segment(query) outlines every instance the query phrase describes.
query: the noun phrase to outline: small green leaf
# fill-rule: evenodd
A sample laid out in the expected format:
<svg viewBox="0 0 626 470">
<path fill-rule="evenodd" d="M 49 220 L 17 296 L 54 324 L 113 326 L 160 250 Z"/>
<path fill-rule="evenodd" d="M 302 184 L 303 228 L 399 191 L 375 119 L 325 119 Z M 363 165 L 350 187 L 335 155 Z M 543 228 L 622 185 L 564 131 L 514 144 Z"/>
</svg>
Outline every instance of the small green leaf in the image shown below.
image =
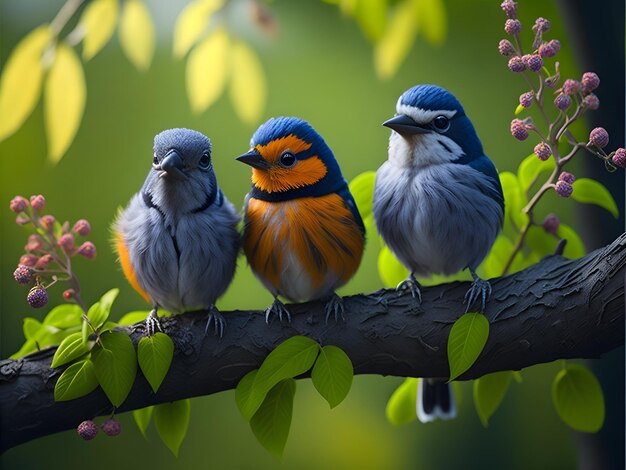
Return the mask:
<svg viewBox="0 0 626 470">
<path fill-rule="evenodd" d="M 110 290 L 101 297 L 99 301 L 92 305 L 89 310 L 87 315 L 94 328 L 98 328 L 105 323 L 109 316 L 112 305 L 119 293 L 119 289 L 115 288 Z"/>
<path fill-rule="evenodd" d="M 523 112 L 526 108 L 520 104 L 517 106 L 514 113 L 516 116 Z"/>
<path fill-rule="evenodd" d="M 604 208 L 610 212 L 615 218 L 619 218 L 619 211 L 616 203 L 613 197 L 607 188 L 599 182 L 595 180 L 587 178 L 580 178 L 574 181 L 573 186 L 572 199 L 582 203 L 594 204 Z"/>
<path fill-rule="evenodd" d="M 434 45 L 442 45 L 445 39 L 447 31 L 447 17 L 444 2 L 441 0 L 413 0 L 413 5 L 415 14 L 419 19 L 419 31 L 430 44 Z"/>
<path fill-rule="evenodd" d="M 313 384 L 317 390 L 326 400 L 333 409 L 345 399 L 351 388 L 354 372 L 351 360 L 343 350 L 335 346 L 327 345 L 322 348 L 312 370 L 311 376 Z"/>
<path fill-rule="evenodd" d="M 350 181 L 349 185 L 349 189 L 354 199 L 360 214 L 364 221 L 372 214 L 373 196 L 376 172 L 372 171 L 367 171 L 360 174 Z"/>
<path fill-rule="evenodd" d="M 508 389 L 513 373 L 510 371 L 502 371 L 485 375 L 473 382 L 473 395 L 475 407 L 483 425 L 487 428 L 489 419 L 501 404 Z"/>
<path fill-rule="evenodd" d="M 86 360 L 73 364 L 66 369 L 59 378 L 54 389 L 54 395 L 55 401 L 66 401 L 75 399 L 86 395 L 96 389 L 98 385 L 94 365 L 91 360 Z"/>
<path fill-rule="evenodd" d="M 409 377 L 394 391 L 387 404 L 386 409 L 386 417 L 391 424 L 396 425 L 407 424 L 417 419 L 416 409 L 417 397 L 417 391 L 418 379 Z"/>
<path fill-rule="evenodd" d="M 119 320 L 118 325 L 131 325 L 136 323 L 143 322 L 147 317 L 150 311 L 134 311 L 126 314 Z"/>
<path fill-rule="evenodd" d="M 558 241 L 552 234 L 548 233 L 540 226 L 531 226 L 526 236 L 525 242 L 527 247 L 531 249 L 533 253 L 542 258 L 548 255 L 554 254 Z"/>
<path fill-rule="evenodd" d="M 394 288 L 401 282 L 407 278 L 409 273 L 407 269 L 400 263 L 388 247 L 386 245 L 381 248 L 378 257 L 378 273 L 385 287 Z"/>
<path fill-rule="evenodd" d="M 489 333 L 489 322 L 485 316 L 479 313 L 467 313 L 462 316 L 454 323 L 449 334 L 447 351 L 450 368 L 450 381 L 454 380 L 470 368 L 479 356 L 485 346 Z"/>
<path fill-rule="evenodd" d="M 55 368 L 68 363 L 86 354 L 91 348 L 82 342 L 82 333 L 78 332 L 70 335 L 62 341 L 55 353 L 50 367 Z"/>
<path fill-rule="evenodd" d="M 580 237 L 575 230 L 565 224 L 561 223 L 557 231 L 557 235 L 562 239 L 567 240 L 563 254 L 566 258 L 575 259 L 584 256 L 586 252 L 584 245 Z"/>
<path fill-rule="evenodd" d="M 154 420 L 157 432 L 164 443 L 173 454 L 177 457 L 181 445 L 185 437 L 188 428 L 190 417 L 190 400 L 186 399 L 168 403 L 161 404 L 154 407 Z"/>
<path fill-rule="evenodd" d="M 82 321 L 82 316 L 83 312 L 79 305 L 73 304 L 63 304 L 53 308 L 46 316 L 44 320 L 44 324 L 56 327 L 60 329 L 64 329 L 75 326 L 80 326 Z"/>
<path fill-rule="evenodd" d="M 313 340 L 304 336 L 295 336 L 288 339 L 279 345 L 268 355 L 259 369 L 254 381 L 247 401 L 242 406 L 242 413 L 245 419 L 249 421 L 262 403 L 266 395 L 273 386 L 284 379 L 297 376 L 309 370 L 314 363 L 320 349 L 319 344 Z"/>
<path fill-rule="evenodd" d="M 553 158 L 543 161 L 541 160 L 533 153 L 521 162 L 518 169 L 518 178 L 521 190 L 526 195 L 537 178 L 543 173 L 552 172 L 555 167 L 555 162 Z"/>
<path fill-rule="evenodd" d="M 586 432 L 596 432 L 600 430 L 603 424 L 605 416 L 605 405 L 603 393 L 600 385 L 594 374 L 586 367 L 576 364 L 567 364 L 566 368 L 558 373 L 552 385 L 552 396 L 555 407 L 561 419 L 568 425 L 576 430 Z"/>
<path fill-rule="evenodd" d="M 135 421 L 144 438 L 147 438 L 146 433 L 147 428 L 150 422 L 154 408 L 154 406 L 149 406 L 144 408 L 133 410 L 132 414 Z"/>
<path fill-rule="evenodd" d="M 511 371 L 513 379 L 518 383 L 522 383 L 523 382 L 523 378 L 521 372 L 519 371 Z"/>
<path fill-rule="evenodd" d="M 169 369 L 173 357 L 174 347 L 172 340 L 169 336 L 158 331 L 154 336 L 145 336 L 139 341 L 137 353 L 139 365 L 144 375 L 150 384 L 154 392 L 157 392 Z"/>
<path fill-rule="evenodd" d="M 24 336 L 27 340 L 34 339 L 37 335 L 44 327 L 44 325 L 36 319 L 30 317 L 26 317 L 23 321 L 23 332 Z"/>
<path fill-rule="evenodd" d="M 499 175 L 504 194 L 505 206 L 505 229 L 507 223 L 510 223 L 519 230 L 525 226 L 528 219 L 527 215 L 522 212 L 522 210 L 527 201 L 525 193 L 522 192 L 517 176 L 510 172 L 501 172 Z"/>
<path fill-rule="evenodd" d="M 374 64 L 378 77 L 382 79 L 388 79 L 394 76 L 402 63 L 406 58 L 412 47 L 419 29 L 419 19 L 415 14 L 414 0 L 404 0 L 396 4 L 388 20 L 386 29 L 383 34 L 374 46 Z"/>
<path fill-rule="evenodd" d="M 375 43 L 381 37 L 385 30 L 386 22 L 387 4 L 387 0 L 370 0 L 363 2 L 355 2 L 355 18 L 364 34 L 370 42 Z"/>
<path fill-rule="evenodd" d="M 119 325 L 115 322 L 111 321 L 107 321 L 98 329 L 99 333 L 105 333 L 103 332 L 113 331 Z"/>
<path fill-rule="evenodd" d="M 102 346 L 94 348 L 93 353 L 93 361 L 98 382 L 113 405 L 117 408 L 123 403 L 131 389 L 135 379 L 137 366 L 137 360 L 134 346 L 129 336 L 123 333 L 111 332 L 101 334 L 100 339 Z"/>
<path fill-rule="evenodd" d="M 239 410 L 243 417 L 246 418 L 246 404 L 247 404 L 258 369 L 254 369 L 245 375 L 239 382 L 235 390 L 235 400 Z"/>
<path fill-rule="evenodd" d="M 292 418 L 293 403 L 296 387 L 295 379 L 289 378 L 281 381 L 274 386 L 267 394 L 263 402 L 250 421 L 250 425 L 253 432 L 257 439 L 266 449 L 279 458 L 283 457 L 282 456 L 289 432 Z"/>
</svg>

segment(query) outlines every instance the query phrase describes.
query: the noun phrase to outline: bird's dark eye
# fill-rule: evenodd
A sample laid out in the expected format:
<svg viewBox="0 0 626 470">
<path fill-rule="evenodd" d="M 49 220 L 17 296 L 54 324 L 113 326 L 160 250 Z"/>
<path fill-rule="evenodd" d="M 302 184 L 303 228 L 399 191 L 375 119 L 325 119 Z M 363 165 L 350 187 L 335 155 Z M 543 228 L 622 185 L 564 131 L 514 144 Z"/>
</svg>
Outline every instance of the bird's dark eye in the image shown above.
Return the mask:
<svg viewBox="0 0 626 470">
<path fill-rule="evenodd" d="M 155 155 L 157 154 L 154 154 L 153 159 L 153 163 L 154 165 L 158 165 L 159 161 L 157 156 Z"/>
<path fill-rule="evenodd" d="M 436 117 L 433 121 L 433 125 L 437 131 L 443 132 L 448 130 L 450 126 L 449 119 L 445 116 L 441 115 Z"/>
<path fill-rule="evenodd" d="M 209 153 L 204 153 L 200 159 L 199 162 L 199 168 L 205 170 L 209 168 L 211 162 Z"/>
<path fill-rule="evenodd" d="M 293 153 L 289 152 L 284 152 L 280 157 L 280 164 L 283 166 L 288 168 L 294 166 L 296 162 L 296 158 Z"/>
</svg>

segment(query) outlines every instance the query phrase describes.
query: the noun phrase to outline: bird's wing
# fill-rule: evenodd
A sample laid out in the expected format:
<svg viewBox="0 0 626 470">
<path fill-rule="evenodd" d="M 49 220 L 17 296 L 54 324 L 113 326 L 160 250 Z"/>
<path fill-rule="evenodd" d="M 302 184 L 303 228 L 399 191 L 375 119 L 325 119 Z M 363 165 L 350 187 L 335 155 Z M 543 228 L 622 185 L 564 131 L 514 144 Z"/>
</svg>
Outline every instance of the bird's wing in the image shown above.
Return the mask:
<svg viewBox="0 0 626 470">
<path fill-rule="evenodd" d="M 494 199 L 497 200 L 504 211 L 504 197 L 499 175 L 494 164 L 485 154 L 480 157 L 475 159 L 468 163 L 469 166 L 487 176 L 492 184 L 488 187 L 485 187 L 483 192 Z"/>
<path fill-rule="evenodd" d="M 120 232 L 116 231 L 114 240 L 115 248 L 118 254 L 120 263 L 125 276 L 133 288 L 150 304 L 150 296 L 140 286 L 134 269 L 132 265 L 129 252 L 124 239 L 124 235 Z"/>
<path fill-rule="evenodd" d="M 341 196 L 350 210 L 354 218 L 363 234 L 365 234 L 365 227 L 357 206 L 355 201 L 351 193 L 347 184 L 345 184 L 337 193 Z"/>
</svg>

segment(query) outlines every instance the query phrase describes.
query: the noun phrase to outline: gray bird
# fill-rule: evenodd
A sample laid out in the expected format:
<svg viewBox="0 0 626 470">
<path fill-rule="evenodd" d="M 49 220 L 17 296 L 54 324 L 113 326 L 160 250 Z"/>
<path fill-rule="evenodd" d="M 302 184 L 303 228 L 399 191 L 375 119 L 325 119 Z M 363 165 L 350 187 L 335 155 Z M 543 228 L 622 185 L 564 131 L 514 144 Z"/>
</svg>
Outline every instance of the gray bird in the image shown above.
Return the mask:
<svg viewBox="0 0 626 470">
<path fill-rule="evenodd" d="M 131 284 L 153 307 L 146 321 L 146 333 L 152 335 L 160 328 L 157 311 L 161 307 L 175 313 L 192 310 L 207 309 L 209 313 L 206 330 L 213 320 L 216 334 L 223 335 L 224 321 L 214 303 L 226 290 L 234 276 L 240 243 L 240 236 L 237 227 L 240 218 L 232 203 L 227 200 L 217 182 L 212 163 L 210 139 L 199 132 L 187 129 L 168 129 L 155 136 L 152 166 L 141 190 L 133 196 L 127 207 L 118 216 L 114 224 L 115 244 L 124 273 Z"/>
<path fill-rule="evenodd" d="M 503 224 L 504 212 L 504 198 L 498 174 L 492 161 L 485 155 L 480 141 L 471 122 L 460 103 L 449 91 L 434 85 L 417 85 L 401 95 L 396 106 L 396 116 L 383 123 L 392 130 L 389 143 L 388 159 L 377 171 L 374 194 L 373 211 L 378 230 L 390 249 L 410 272 L 409 278 L 398 286 L 398 290 L 409 290 L 414 297 L 422 298 L 415 276 L 449 275 L 465 269 L 470 271 L 473 282 L 465 297 L 466 311 L 479 301 L 479 310 L 483 311 L 492 290 L 489 282 L 479 278 L 476 269 L 489 252 Z M 418 417 L 423 421 L 429 421 L 438 417 L 449 418 L 455 414 L 453 397 L 447 384 L 430 380 L 420 382 L 418 393 Z"/>
</svg>

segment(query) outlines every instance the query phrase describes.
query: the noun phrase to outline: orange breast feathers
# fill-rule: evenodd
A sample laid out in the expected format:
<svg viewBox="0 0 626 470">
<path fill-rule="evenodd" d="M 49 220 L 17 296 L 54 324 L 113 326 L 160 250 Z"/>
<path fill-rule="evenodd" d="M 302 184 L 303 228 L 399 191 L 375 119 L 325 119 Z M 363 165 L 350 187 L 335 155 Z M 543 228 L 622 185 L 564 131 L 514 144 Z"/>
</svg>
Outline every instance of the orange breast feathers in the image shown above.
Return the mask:
<svg viewBox="0 0 626 470">
<path fill-rule="evenodd" d="M 131 285 L 146 301 L 150 303 L 150 297 L 140 286 L 133 268 L 131 262 L 129 253 L 125 243 L 123 234 L 119 232 L 115 234 L 115 246 L 123 272 L 125 276 Z"/>
<path fill-rule="evenodd" d="M 253 198 L 249 199 L 246 216 L 246 224 L 244 232 L 244 251 L 253 270 L 280 291 L 280 284 L 283 262 L 288 253 L 295 254 L 302 266 L 307 270 L 315 288 L 319 287 L 331 271 L 342 280 L 341 285 L 345 284 L 356 271 L 361 261 L 364 245 L 364 237 L 350 210 L 340 196 L 335 193 L 320 197 L 306 197 L 280 202 L 267 202 Z"/>
</svg>

